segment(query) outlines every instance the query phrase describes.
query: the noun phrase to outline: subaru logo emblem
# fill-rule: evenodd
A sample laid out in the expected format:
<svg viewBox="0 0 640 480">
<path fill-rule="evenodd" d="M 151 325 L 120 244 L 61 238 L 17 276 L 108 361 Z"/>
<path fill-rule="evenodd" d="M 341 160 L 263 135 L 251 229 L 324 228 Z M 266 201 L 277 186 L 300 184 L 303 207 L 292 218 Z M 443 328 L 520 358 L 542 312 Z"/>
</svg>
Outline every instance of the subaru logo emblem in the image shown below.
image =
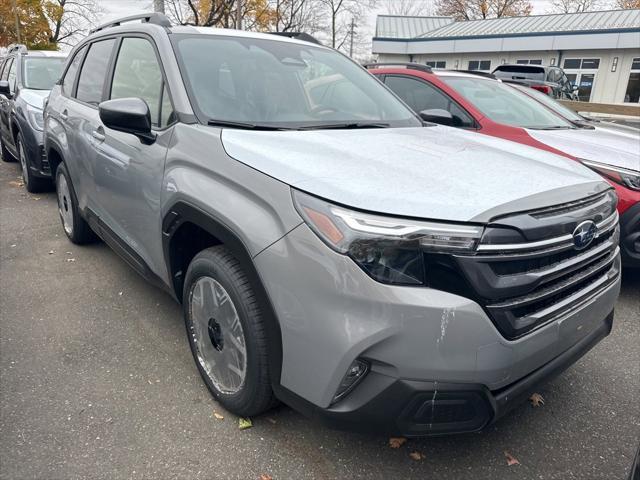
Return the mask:
<svg viewBox="0 0 640 480">
<path fill-rule="evenodd" d="M 589 220 L 581 223 L 576 227 L 572 234 L 574 246 L 576 250 L 581 250 L 587 247 L 593 240 L 596 236 L 597 232 L 597 227 L 593 221 Z"/>
</svg>

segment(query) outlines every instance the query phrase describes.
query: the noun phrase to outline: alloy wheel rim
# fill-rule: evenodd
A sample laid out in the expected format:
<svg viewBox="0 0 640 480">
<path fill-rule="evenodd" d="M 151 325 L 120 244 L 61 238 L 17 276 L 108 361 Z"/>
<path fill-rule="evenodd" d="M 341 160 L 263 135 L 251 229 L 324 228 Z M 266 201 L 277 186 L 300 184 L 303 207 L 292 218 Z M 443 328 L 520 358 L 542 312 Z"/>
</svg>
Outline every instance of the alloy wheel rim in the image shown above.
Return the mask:
<svg viewBox="0 0 640 480">
<path fill-rule="evenodd" d="M 66 179 L 64 175 L 59 175 L 58 180 L 57 192 L 59 213 L 62 221 L 65 232 L 69 235 L 71 235 L 73 231 L 73 216 L 70 192 Z"/>
<path fill-rule="evenodd" d="M 244 332 L 235 306 L 227 290 L 215 279 L 206 276 L 198 279 L 194 284 L 190 292 L 189 303 L 189 322 L 190 332 L 195 348 L 198 363 L 205 372 L 217 390 L 224 394 L 234 394 L 241 390 L 245 383 L 247 362 L 246 347 Z"/>
</svg>

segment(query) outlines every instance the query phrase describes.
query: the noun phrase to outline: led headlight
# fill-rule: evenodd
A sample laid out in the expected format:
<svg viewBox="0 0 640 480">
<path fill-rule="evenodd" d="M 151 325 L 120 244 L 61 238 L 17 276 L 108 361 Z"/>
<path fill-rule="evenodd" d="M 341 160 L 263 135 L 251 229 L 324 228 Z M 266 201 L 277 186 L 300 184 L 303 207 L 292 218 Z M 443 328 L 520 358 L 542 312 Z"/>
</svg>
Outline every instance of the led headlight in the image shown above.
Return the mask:
<svg viewBox="0 0 640 480">
<path fill-rule="evenodd" d="M 448 252 L 469 253 L 474 252 L 483 231 L 483 227 L 474 225 L 451 224 L 421 221 L 365 213 L 334 205 L 316 197 L 293 190 L 294 205 L 307 224 L 329 247 L 342 254 L 348 255 L 367 273 L 376 280 L 384 283 L 406 285 L 425 285 L 424 252 L 444 253 Z"/>
<path fill-rule="evenodd" d="M 27 104 L 27 114 L 30 125 L 35 129 L 39 131 L 43 131 L 44 127 L 44 123 L 43 110 L 37 108 Z"/>
<path fill-rule="evenodd" d="M 589 160 L 581 159 L 582 163 L 603 176 L 617 183 L 637 191 L 640 191 L 640 171 L 613 166 L 602 163 Z"/>
</svg>

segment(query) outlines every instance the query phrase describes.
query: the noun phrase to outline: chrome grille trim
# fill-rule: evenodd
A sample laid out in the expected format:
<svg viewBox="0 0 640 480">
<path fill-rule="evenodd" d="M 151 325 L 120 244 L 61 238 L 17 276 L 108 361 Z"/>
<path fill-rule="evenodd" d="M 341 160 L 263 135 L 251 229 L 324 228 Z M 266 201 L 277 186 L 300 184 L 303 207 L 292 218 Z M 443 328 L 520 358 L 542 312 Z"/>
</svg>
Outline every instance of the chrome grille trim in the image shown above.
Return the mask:
<svg viewBox="0 0 640 480">
<path fill-rule="evenodd" d="M 573 248 L 573 236 L 569 234 L 539 241 L 514 244 L 480 244 L 477 249 L 478 252 L 516 252 L 536 250 L 548 247 L 557 250 L 570 247 Z M 619 217 L 617 210 L 613 214 L 596 224 L 598 231 L 595 238 L 607 232 L 617 225 Z"/>
</svg>

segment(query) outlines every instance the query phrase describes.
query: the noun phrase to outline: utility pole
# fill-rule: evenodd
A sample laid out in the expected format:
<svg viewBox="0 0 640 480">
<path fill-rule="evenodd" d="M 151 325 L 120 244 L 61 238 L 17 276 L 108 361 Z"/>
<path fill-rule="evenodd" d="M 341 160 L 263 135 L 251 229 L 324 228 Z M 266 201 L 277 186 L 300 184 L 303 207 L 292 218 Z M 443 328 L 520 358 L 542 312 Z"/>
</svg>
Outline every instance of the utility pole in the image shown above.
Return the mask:
<svg viewBox="0 0 640 480">
<path fill-rule="evenodd" d="M 354 37 L 356 25 L 355 24 L 355 20 L 352 16 L 352 19 L 350 27 L 350 44 L 349 55 L 352 59 L 353 55 Z"/>
<path fill-rule="evenodd" d="M 237 5 L 236 12 L 236 21 L 235 23 L 236 29 L 241 30 L 243 29 L 242 22 L 242 16 L 243 0 L 236 0 Z"/>
<path fill-rule="evenodd" d="M 17 7 L 16 2 L 16 0 L 12 0 L 12 6 L 14 13 L 15 24 L 17 39 L 17 43 L 22 43 L 21 41 L 20 24 L 19 20 Z"/>
<path fill-rule="evenodd" d="M 165 14 L 165 9 L 164 0 L 154 0 L 153 4 L 154 6 L 154 12 Z"/>
</svg>

